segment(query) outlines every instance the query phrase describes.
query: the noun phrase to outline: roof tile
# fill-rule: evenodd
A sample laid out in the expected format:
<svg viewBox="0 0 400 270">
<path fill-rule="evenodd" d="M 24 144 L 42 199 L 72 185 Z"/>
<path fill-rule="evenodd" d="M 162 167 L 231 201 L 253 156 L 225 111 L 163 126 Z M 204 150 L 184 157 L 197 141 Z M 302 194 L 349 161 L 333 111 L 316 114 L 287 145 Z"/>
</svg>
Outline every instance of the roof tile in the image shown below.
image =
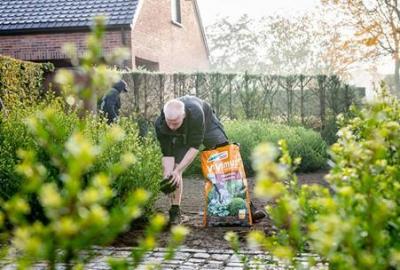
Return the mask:
<svg viewBox="0 0 400 270">
<path fill-rule="evenodd" d="M 24 29 L 25 30 L 34 29 L 55 28 L 91 26 L 93 16 L 101 14 L 107 14 L 107 25 L 111 26 L 116 25 L 131 24 L 138 4 L 138 0 L 0 0 L 0 34 L 7 31 Z"/>
</svg>

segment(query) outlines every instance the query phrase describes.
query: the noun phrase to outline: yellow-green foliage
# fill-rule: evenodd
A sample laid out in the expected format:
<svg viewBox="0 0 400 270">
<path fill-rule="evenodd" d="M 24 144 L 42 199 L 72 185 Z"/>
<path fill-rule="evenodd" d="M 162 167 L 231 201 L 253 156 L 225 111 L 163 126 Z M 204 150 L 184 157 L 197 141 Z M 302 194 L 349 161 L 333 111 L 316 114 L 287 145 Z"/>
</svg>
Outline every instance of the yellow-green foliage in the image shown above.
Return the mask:
<svg viewBox="0 0 400 270">
<path fill-rule="evenodd" d="M 19 97 L 20 99 L 24 99 L 32 101 L 36 100 L 42 91 L 43 81 L 43 75 L 45 71 L 52 71 L 54 68 L 52 64 L 42 64 L 23 61 L 0 55 L 0 98 L 4 99 L 5 104 L 11 97 Z"/>
<path fill-rule="evenodd" d="M 48 269 L 59 269 L 58 263 L 63 263 L 66 269 L 86 269 L 85 265 L 94 257 L 91 247 L 106 245 L 112 242 L 118 234 L 126 230 L 133 221 L 143 214 L 145 206 L 158 191 L 157 181 L 161 176 L 161 167 L 159 151 L 152 139 L 139 138 L 133 123 L 125 118 L 110 126 L 97 117 L 84 111 L 78 116 L 77 109 L 91 109 L 87 106 L 72 108 L 58 98 L 41 101 L 36 104 L 24 104 L 17 102 L 9 113 L 0 115 L 0 162 L 0 179 L 0 183 L 17 179 L 18 185 L 11 184 L 5 188 L 13 194 L 4 194 L 4 185 L 0 185 L 0 257 L 13 254 L 6 259 L 18 269 L 31 269 L 33 265 L 39 262 L 45 263 Z M 84 57 L 80 75 L 87 79 L 87 86 L 75 85 L 76 73 L 63 72 L 58 78 L 63 82 L 62 88 L 72 90 L 67 101 L 75 100 L 77 104 L 88 105 L 99 89 L 111 84 L 114 77 L 109 75 L 103 67 L 94 68 L 99 61 L 102 52 L 101 38 L 104 33 L 105 18 L 97 18 L 95 22 L 94 29 L 88 40 L 89 49 Z M 164 227 L 166 220 L 161 214 L 151 218 L 143 236 L 139 240 L 138 247 L 132 250 L 128 259 L 112 258 L 108 260 L 111 269 L 135 269 L 143 260 L 145 253 L 157 247 L 157 237 Z M 171 238 L 164 260 L 171 260 L 177 247 L 182 243 L 188 230 L 180 226 L 174 226 L 171 231 Z M 161 269 L 161 265 L 156 265 L 154 269 Z M 142 183 L 148 183 L 149 187 L 144 187 Z M 149 171 L 154 169 L 154 174 Z M 117 197 L 117 203 L 113 203 Z"/>
<path fill-rule="evenodd" d="M 291 264 L 294 269 L 310 269 L 317 262 L 312 256 L 308 262 L 296 260 L 296 256 L 306 251 L 316 254 L 327 263 L 330 270 L 362 270 L 366 269 L 383 270 L 400 270 L 400 154 L 398 150 L 400 146 L 400 104 L 398 100 L 383 93 L 372 102 L 366 104 L 359 110 L 353 110 L 353 118 L 347 120 L 342 117 L 338 118 L 341 128 L 338 133 L 338 141 L 330 147 L 330 164 L 332 168 L 326 177 L 331 189 L 315 185 L 304 185 L 299 188 L 293 169 L 298 163 L 291 160 L 286 143 L 281 145 L 282 158 L 277 163 L 278 150 L 270 145 L 261 145 L 256 149 L 254 157 L 254 166 L 257 172 L 256 194 L 268 200 L 273 200 L 275 204 L 266 208 L 270 218 L 277 229 L 275 233 L 267 236 L 262 232 L 253 231 L 248 238 L 250 244 L 258 246 Z M 231 243 L 234 237 L 230 236 Z"/>
</svg>

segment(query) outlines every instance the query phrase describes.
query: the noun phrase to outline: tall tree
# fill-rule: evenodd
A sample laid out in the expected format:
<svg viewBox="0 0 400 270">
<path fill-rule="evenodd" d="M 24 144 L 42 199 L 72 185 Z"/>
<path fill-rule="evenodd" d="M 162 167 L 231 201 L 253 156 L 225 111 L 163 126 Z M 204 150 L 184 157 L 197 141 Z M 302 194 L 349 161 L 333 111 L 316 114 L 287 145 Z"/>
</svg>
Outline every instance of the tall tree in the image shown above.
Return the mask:
<svg viewBox="0 0 400 270">
<path fill-rule="evenodd" d="M 271 16 L 262 18 L 258 20 L 244 16 L 236 20 L 225 18 L 210 26 L 206 30 L 210 46 L 212 63 L 215 69 L 229 71 L 240 71 L 259 72 L 283 75 L 296 74 L 323 74 L 330 75 L 334 74 L 344 77 L 348 77 L 350 68 L 360 57 L 356 57 L 357 50 L 348 42 L 343 47 L 344 40 L 340 25 L 324 19 L 324 14 L 321 10 L 320 13 L 287 18 L 282 16 Z"/>
<path fill-rule="evenodd" d="M 226 71 L 243 71 L 247 70 L 253 72 L 257 71 L 257 66 L 259 66 L 259 58 L 257 52 L 257 48 L 259 45 L 259 37 L 256 33 L 255 28 L 256 22 L 246 15 L 245 15 L 236 20 L 234 20 L 228 17 L 223 18 L 207 28 L 206 30 L 211 54 L 211 61 L 214 68 Z"/>
<path fill-rule="evenodd" d="M 394 77 L 397 94 L 400 94 L 400 77 L 399 73 L 400 69 L 400 8 L 397 0 L 322 0 L 323 3 L 338 8 L 347 24 L 353 30 L 353 34 L 349 41 L 358 43 L 371 48 L 376 48 L 375 55 L 389 55 L 393 58 L 394 64 Z"/>
</svg>

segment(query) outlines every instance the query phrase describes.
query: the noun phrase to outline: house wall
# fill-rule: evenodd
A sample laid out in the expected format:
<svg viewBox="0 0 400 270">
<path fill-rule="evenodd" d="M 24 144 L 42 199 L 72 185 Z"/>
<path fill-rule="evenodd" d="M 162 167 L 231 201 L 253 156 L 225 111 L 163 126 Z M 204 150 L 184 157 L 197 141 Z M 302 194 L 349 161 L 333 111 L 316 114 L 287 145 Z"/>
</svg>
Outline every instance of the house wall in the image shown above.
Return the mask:
<svg viewBox="0 0 400 270">
<path fill-rule="evenodd" d="M 203 71 L 209 69 L 209 61 L 206 47 L 203 40 L 201 30 L 195 12 L 195 5 L 193 1 L 181 0 L 182 27 L 171 22 L 171 0 L 139 0 L 143 2 L 137 20 L 132 31 L 132 47 L 133 61 L 132 65 L 135 66 L 135 57 L 159 64 L 159 70 L 164 72 L 187 71 Z"/>
<path fill-rule="evenodd" d="M 11 36 L 0 36 L 0 54 L 10 56 L 18 59 L 34 61 L 53 60 L 66 59 L 67 57 L 62 52 L 62 45 L 67 42 L 75 43 L 79 51 L 82 52 L 86 47 L 86 38 L 88 34 L 87 32 L 76 32 L 74 33 L 60 33 L 38 34 L 17 35 Z M 124 31 L 125 39 L 121 32 L 122 31 L 110 31 L 106 32 L 105 38 L 103 43 L 105 54 L 107 54 L 111 52 L 113 48 L 119 47 L 123 47 L 123 40 L 124 38 L 127 47 L 131 46 L 130 30 Z"/>
<path fill-rule="evenodd" d="M 123 37 L 121 31 L 107 31 L 104 42 L 104 48 L 106 55 L 114 48 L 123 46 L 125 41 L 126 47 L 131 48 L 132 58 L 127 65 L 134 68 L 136 59 L 143 63 L 148 63 L 164 72 L 187 71 L 204 71 L 209 69 L 209 60 L 206 46 L 203 40 L 201 29 L 196 14 L 194 0 L 181 0 L 181 9 L 182 25 L 172 24 L 171 11 L 171 0 L 140 0 L 142 7 L 138 11 L 138 16 L 132 30 L 126 30 Z M 63 43 L 69 42 L 76 43 L 80 52 L 86 47 L 85 40 L 88 34 L 87 32 L 71 32 L 69 33 L 51 33 L 18 35 L 0 36 L 0 54 L 10 56 L 19 59 L 33 61 L 41 61 L 62 60 L 67 58 L 62 52 Z M 52 61 L 61 65 L 66 63 L 63 61 Z"/>
</svg>

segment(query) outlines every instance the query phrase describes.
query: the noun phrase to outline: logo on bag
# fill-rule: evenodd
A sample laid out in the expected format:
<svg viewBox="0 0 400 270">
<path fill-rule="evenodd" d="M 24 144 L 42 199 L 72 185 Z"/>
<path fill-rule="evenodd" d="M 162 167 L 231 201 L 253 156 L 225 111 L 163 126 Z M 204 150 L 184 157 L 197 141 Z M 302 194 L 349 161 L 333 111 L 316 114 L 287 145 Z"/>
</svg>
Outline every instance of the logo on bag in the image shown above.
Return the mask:
<svg viewBox="0 0 400 270">
<path fill-rule="evenodd" d="M 223 152 L 214 154 L 209 157 L 208 162 L 211 162 L 223 160 L 227 158 L 228 158 L 228 152 L 226 151 Z"/>
</svg>

